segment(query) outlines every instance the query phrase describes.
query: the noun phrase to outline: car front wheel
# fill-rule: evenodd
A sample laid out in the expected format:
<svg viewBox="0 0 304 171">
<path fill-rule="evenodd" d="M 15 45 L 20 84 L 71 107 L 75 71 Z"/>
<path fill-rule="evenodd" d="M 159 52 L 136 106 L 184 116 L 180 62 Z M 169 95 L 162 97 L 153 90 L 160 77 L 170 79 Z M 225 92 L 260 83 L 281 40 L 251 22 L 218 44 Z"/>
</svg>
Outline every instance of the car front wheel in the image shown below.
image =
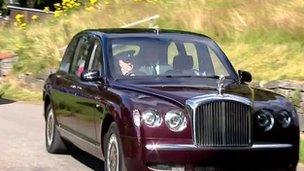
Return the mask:
<svg viewBox="0 0 304 171">
<path fill-rule="evenodd" d="M 105 165 L 105 171 L 117 171 L 126 170 L 125 167 L 125 165 L 122 157 L 123 155 L 123 153 L 120 140 L 118 134 L 118 130 L 116 124 L 113 122 L 110 126 L 108 131 L 105 137 L 104 144 L 105 158 L 105 162 L 104 167 Z"/>
<path fill-rule="evenodd" d="M 66 147 L 56 127 L 56 121 L 52 107 L 49 105 L 46 110 L 46 117 L 45 134 L 46 144 L 46 148 L 49 153 L 55 153 L 53 154 L 60 153 L 65 153 L 66 151 Z"/>
</svg>

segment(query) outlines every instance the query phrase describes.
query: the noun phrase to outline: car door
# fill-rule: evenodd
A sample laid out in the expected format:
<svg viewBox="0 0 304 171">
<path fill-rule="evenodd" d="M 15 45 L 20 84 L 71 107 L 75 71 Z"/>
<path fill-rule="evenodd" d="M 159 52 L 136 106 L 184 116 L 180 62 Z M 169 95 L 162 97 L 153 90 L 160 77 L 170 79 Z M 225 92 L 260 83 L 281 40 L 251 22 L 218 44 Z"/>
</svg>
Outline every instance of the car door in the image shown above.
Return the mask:
<svg viewBox="0 0 304 171">
<path fill-rule="evenodd" d="M 81 136 L 81 132 L 79 123 L 78 118 L 79 120 L 79 114 L 83 109 L 78 105 L 77 100 L 81 94 L 81 90 L 80 92 L 79 89 L 78 85 L 81 80 L 80 78 L 81 74 L 84 70 L 86 61 L 89 60 L 89 59 L 92 49 L 90 42 L 90 39 L 88 34 L 81 34 L 79 37 L 77 47 L 75 51 L 69 72 L 70 73 L 66 76 L 66 80 L 69 82 L 69 86 L 67 88 L 68 92 L 64 100 L 66 103 L 67 108 L 69 111 L 69 115 L 68 117 L 64 116 L 60 119 L 62 120 L 66 130 L 67 130 L 75 135 L 80 136 Z M 87 136 L 91 136 L 95 134 L 94 132 L 89 135 Z M 94 121 L 92 121 L 93 126 L 94 125 Z"/>
<path fill-rule="evenodd" d="M 97 117 L 99 117 L 101 112 L 103 114 L 104 105 L 101 101 L 104 88 L 100 81 L 92 82 L 86 82 L 81 80 L 79 73 L 76 73 L 74 79 L 77 91 L 77 95 L 73 101 L 78 110 L 74 112 L 77 134 L 82 138 L 93 144 L 98 145 L 98 137 L 96 134 L 96 123 Z M 100 74 L 103 74 L 103 69 L 102 46 L 101 40 L 97 36 L 91 35 L 89 38 L 90 47 L 90 51 L 87 58 L 86 58 L 83 71 L 99 71 Z"/>
<path fill-rule="evenodd" d="M 75 92 L 75 90 L 71 88 L 73 84 L 72 80 L 70 78 L 69 72 L 72 60 L 74 55 L 77 48 L 78 40 L 79 36 L 75 36 L 71 41 L 68 46 L 66 50 L 57 73 L 55 75 L 55 84 L 53 84 L 53 88 L 51 90 L 53 109 L 56 116 L 56 119 L 59 125 L 65 128 L 69 128 L 69 124 L 70 126 L 72 121 L 71 109 L 70 109 L 72 104 L 70 100 Z"/>
</svg>

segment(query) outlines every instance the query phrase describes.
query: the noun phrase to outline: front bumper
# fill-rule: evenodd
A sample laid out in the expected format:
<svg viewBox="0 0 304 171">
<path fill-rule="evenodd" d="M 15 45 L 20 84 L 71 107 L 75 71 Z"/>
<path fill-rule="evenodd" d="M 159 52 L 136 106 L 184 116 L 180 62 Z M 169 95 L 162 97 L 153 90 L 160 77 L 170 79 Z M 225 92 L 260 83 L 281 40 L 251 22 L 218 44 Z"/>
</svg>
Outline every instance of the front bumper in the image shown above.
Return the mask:
<svg viewBox="0 0 304 171">
<path fill-rule="evenodd" d="M 197 147 L 192 144 L 182 144 L 166 143 L 169 141 L 164 141 L 165 143 L 159 140 L 155 141 L 151 140 L 141 140 L 136 138 L 122 137 L 126 165 L 128 170 L 152 170 L 147 167 L 149 167 L 161 164 L 175 166 L 183 166 L 188 171 L 205 169 L 203 168 L 231 168 L 235 170 L 239 169 L 244 170 L 257 170 L 261 168 L 271 168 L 277 170 L 280 168 L 295 168 L 298 161 L 298 148 L 291 144 L 254 144 L 249 147 L 230 147 L 213 148 Z"/>
</svg>

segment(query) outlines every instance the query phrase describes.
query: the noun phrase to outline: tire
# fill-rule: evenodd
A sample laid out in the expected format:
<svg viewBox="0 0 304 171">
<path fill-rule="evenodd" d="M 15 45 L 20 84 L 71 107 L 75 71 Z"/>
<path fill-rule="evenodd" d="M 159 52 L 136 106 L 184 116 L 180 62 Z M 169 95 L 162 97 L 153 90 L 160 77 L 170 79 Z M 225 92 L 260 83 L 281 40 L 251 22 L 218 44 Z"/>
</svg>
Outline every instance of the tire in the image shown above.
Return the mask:
<svg viewBox="0 0 304 171">
<path fill-rule="evenodd" d="M 123 157 L 124 156 L 123 153 L 121 142 L 119 137 L 118 130 L 117 126 L 115 122 L 114 122 L 110 125 L 109 129 L 104 138 L 104 154 L 105 158 L 104 165 L 104 170 L 107 171 L 125 171 L 126 169 Z M 115 158 L 115 150 L 117 150 L 116 157 L 116 161 Z M 111 163 L 111 158 L 113 159 Z M 111 156 L 112 154 L 112 158 Z"/>
<path fill-rule="evenodd" d="M 63 140 L 62 139 L 56 127 L 57 123 L 56 124 L 56 119 L 53 111 L 51 103 L 50 105 L 48 105 L 46 109 L 45 136 L 46 148 L 49 153 L 55 154 L 59 154 L 66 153 L 67 150 Z"/>
<path fill-rule="evenodd" d="M 289 171 L 297 171 L 297 167 L 293 167 L 289 169 L 287 170 Z"/>
</svg>

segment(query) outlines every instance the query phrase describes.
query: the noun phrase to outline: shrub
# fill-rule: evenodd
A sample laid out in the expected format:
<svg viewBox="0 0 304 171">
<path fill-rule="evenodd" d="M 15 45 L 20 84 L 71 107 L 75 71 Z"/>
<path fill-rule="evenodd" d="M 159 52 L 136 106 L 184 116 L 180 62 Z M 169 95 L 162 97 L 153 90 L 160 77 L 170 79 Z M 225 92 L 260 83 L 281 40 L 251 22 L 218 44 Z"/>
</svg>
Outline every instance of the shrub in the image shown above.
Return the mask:
<svg viewBox="0 0 304 171">
<path fill-rule="evenodd" d="M 0 16 L 6 16 L 8 14 L 8 10 L 6 4 L 4 0 L 0 0 Z"/>
<path fill-rule="evenodd" d="M 54 5 L 54 4 L 59 3 L 62 1 L 60 0 L 36 0 L 35 5 L 34 3 L 34 8 L 41 9 L 43 9 L 47 7 L 48 8 L 52 11 L 53 11 L 55 10 Z"/>
<path fill-rule="evenodd" d="M 24 15 L 20 14 L 18 14 L 15 16 L 15 20 L 14 25 L 16 26 L 21 30 L 25 30 L 27 25 L 25 21 Z"/>
<path fill-rule="evenodd" d="M 0 0 L 0 8 L 1 10 L 4 5 L 4 0 Z"/>
</svg>

